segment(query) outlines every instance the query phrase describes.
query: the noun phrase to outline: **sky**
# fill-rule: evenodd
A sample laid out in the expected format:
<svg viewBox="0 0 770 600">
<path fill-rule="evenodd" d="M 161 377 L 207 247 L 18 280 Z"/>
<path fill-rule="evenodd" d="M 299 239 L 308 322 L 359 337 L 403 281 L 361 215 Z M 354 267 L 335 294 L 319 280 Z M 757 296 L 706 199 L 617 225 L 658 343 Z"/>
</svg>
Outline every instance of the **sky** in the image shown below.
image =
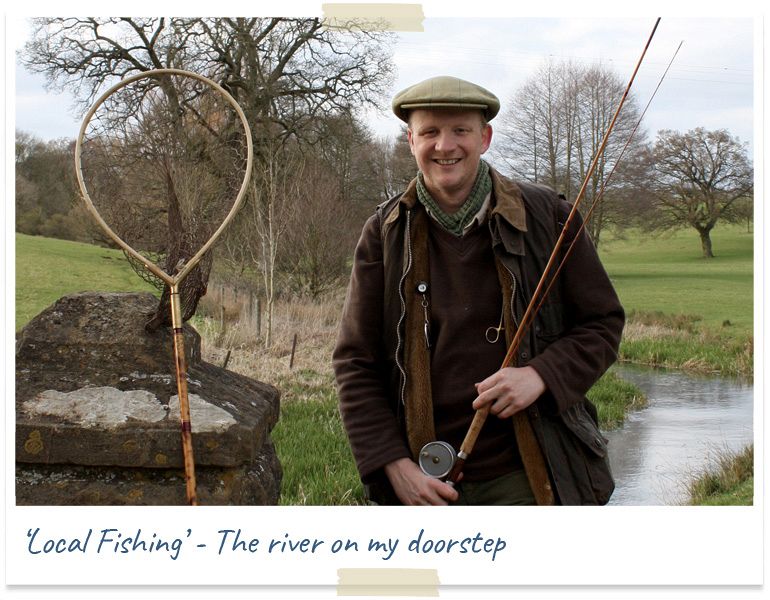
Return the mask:
<svg viewBox="0 0 770 600">
<path fill-rule="evenodd" d="M 449 10 L 432 10 L 429 2 L 425 7 L 424 32 L 399 32 L 392 56 L 398 73 L 389 95 L 432 75 L 451 75 L 476 82 L 498 95 L 505 111 L 518 87 L 548 59 L 567 60 L 588 65 L 599 63 L 614 70 L 624 83 L 629 79 L 654 23 L 655 17 L 580 18 L 488 16 L 484 18 L 454 17 Z M 753 149 L 755 76 L 754 65 L 755 21 L 750 17 L 663 17 L 631 91 L 643 108 L 681 41 L 682 46 L 643 123 L 651 138 L 660 129 L 688 130 L 697 127 L 728 130 Z M 81 117 L 72 112 L 72 96 L 45 90 L 43 76 L 32 75 L 19 65 L 16 69 L 16 128 L 46 139 L 77 136 Z M 365 112 L 365 120 L 377 135 L 397 135 L 400 123 L 389 111 L 389 99 L 383 99 L 381 110 Z M 8 31 L 13 47 L 19 48 L 29 36 L 28 19 L 10 17 Z"/>
</svg>

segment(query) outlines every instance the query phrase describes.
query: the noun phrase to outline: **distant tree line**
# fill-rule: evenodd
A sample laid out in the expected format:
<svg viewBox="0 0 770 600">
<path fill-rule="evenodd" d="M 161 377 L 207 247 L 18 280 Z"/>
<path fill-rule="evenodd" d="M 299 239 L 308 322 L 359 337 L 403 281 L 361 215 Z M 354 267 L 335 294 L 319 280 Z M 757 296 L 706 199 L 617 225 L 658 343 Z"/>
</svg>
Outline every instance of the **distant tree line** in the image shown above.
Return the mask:
<svg viewBox="0 0 770 600">
<path fill-rule="evenodd" d="M 220 276 L 248 282 L 265 297 L 268 316 L 276 296 L 304 294 L 316 297 L 344 282 L 360 227 L 375 205 L 402 190 L 417 171 L 404 133 L 392 139 L 377 138 L 366 126 L 361 108 L 379 106 L 392 82 L 391 33 L 324 28 L 319 19 L 251 18 L 223 19 L 181 18 L 35 18 L 35 34 L 19 55 L 26 69 L 44 74 L 50 87 L 74 90 L 84 111 L 101 91 L 124 76 L 162 67 L 184 68 L 208 76 L 232 94 L 245 111 L 252 129 L 256 160 L 247 203 L 215 253 Z M 753 170 L 745 145 L 725 131 L 660 132 L 651 143 L 643 127 L 638 130 L 608 185 L 607 177 L 640 115 L 639 107 L 632 94 L 594 175 L 587 183 L 584 207 L 602 194 L 587 229 L 598 246 L 605 231 L 639 227 L 650 232 L 689 226 L 699 231 L 704 256 L 713 256 L 710 233 L 717 222 L 751 222 Z M 493 123 L 495 135 L 489 160 L 502 171 L 517 178 L 549 185 L 571 200 L 576 196 L 625 86 L 617 75 L 605 66 L 548 61 L 505 103 L 508 107 Z M 42 141 L 24 132 L 16 132 L 16 228 L 18 232 L 91 242 L 105 243 L 81 209 L 74 174 L 71 140 Z"/>
<path fill-rule="evenodd" d="M 17 131 L 15 143 L 15 227 L 17 231 L 25 234 L 92 242 L 84 213 L 78 206 L 73 157 L 73 140 L 43 141 L 25 132 Z"/>
</svg>

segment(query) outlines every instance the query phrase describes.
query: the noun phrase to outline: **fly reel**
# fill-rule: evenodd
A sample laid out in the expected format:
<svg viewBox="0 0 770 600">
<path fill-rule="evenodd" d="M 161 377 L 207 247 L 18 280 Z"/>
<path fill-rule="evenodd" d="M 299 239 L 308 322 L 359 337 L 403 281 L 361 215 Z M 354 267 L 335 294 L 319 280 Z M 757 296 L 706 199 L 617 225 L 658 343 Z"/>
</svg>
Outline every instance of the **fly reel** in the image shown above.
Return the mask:
<svg viewBox="0 0 770 600">
<path fill-rule="evenodd" d="M 424 445 L 419 454 L 418 463 L 423 473 L 433 478 L 440 479 L 444 479 L 451 471 L 457 459 L 457 455 L 453 447 L 448 443 L 441 441 L 433 441 Z"/>
</svg>

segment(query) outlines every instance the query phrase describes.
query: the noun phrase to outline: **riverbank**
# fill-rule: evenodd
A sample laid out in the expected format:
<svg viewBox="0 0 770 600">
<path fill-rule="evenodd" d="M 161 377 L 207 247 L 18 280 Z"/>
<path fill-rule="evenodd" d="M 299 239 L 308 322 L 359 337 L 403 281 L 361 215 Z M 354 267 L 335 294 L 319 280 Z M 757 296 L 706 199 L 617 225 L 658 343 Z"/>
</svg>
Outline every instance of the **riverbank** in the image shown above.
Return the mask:
<svg viewBox="0 0 770 600">
<path fill-rule="evenodd" d="M 699 477 L 692 482 L 689 488 L 690 498 L 689 505 L 753 505 L 754 483 L 754 448 L 752 444 L 739 453 L 726 453 L 719 457 L 718 464 L 715 469 Z"/>
<path fill-rule="evenodd" d="M 731 331 L 729 325 L 716 329 L 700 323 L 699 318 L 687 315 L 668 315 L 658 312 L 630 311 L 619 353 L 619 361 L 654 367 L 675 368 L 697 373 L 705 373 L 753 378 L 753 337 L 748 333 Z"/>
</svg>

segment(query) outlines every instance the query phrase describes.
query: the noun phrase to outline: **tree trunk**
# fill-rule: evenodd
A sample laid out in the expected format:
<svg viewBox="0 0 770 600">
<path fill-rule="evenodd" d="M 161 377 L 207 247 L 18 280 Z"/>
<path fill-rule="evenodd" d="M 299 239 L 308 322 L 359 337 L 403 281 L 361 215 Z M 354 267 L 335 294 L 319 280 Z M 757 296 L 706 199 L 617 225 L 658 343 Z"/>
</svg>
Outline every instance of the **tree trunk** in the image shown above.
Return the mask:
<svg viewBox="0 0 770 600">
<path fill-rule="evenodd" d="M 712 249 L 712 243 L 710 237 L 710 229 L 705 229 L 703 230 L 699 230 L 701 241 L 703 256 L 705 258 L 713 258 L 714 256 Z"/>
</svg>

